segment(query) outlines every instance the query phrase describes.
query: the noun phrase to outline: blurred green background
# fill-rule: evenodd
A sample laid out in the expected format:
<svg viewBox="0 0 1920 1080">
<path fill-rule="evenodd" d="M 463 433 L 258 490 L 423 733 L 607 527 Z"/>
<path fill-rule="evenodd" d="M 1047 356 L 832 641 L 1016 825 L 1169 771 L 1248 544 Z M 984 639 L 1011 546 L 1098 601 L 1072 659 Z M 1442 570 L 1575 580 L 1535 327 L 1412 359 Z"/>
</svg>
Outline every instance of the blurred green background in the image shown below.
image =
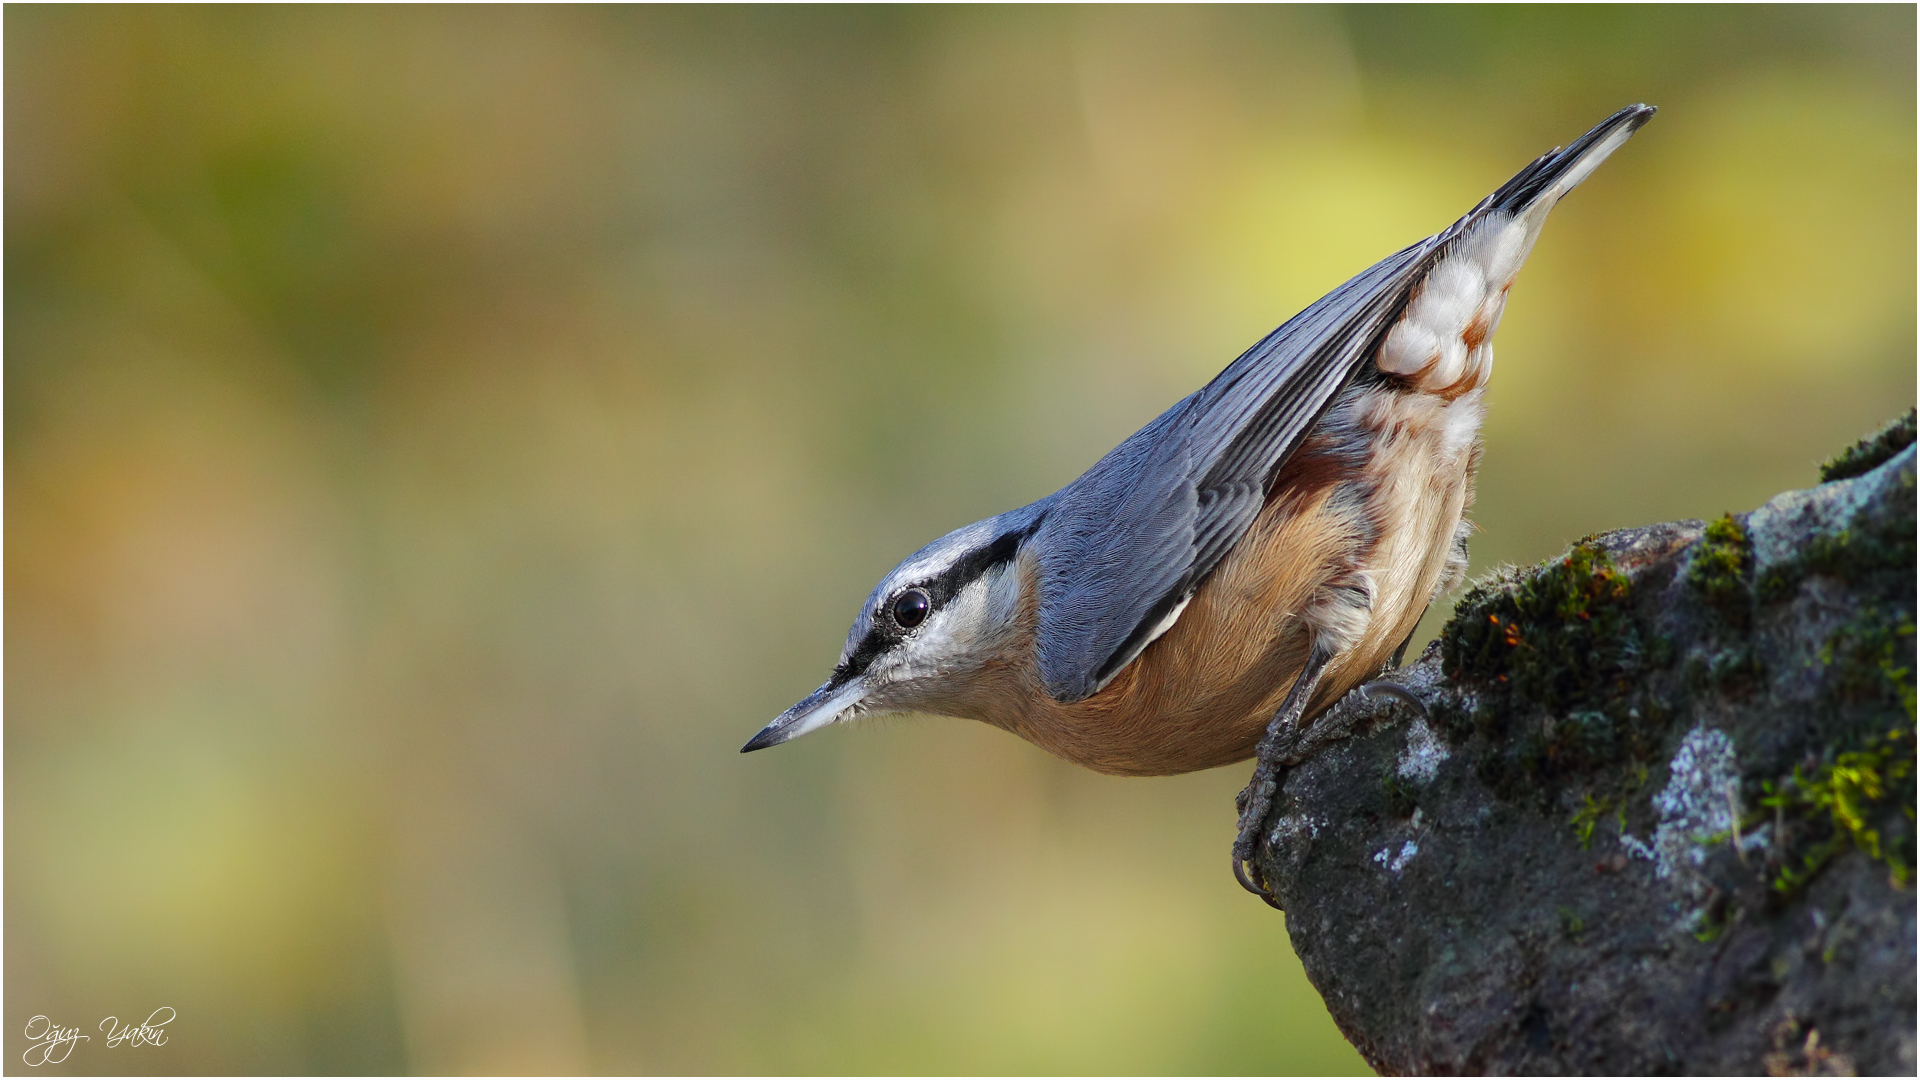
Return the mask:
<svg viewBox="0 0 1920 1080">
<path fill-rule="evenodd" d="M 983 725 L 915 716 L 741 757 L 739 744 L 824 676 L 871 582 L 926 539 L 1053 490 L 1298 308 L 1376 259 L 1445 225 L 1528 160 L 1633 100 L 1663 113 L 1557 213 L 1514 295 L 1498 344 L 1474 568 L 1545 558 L 1587 531 L 1744 508 L 1815 479 L 1814 463 L 1915 400 L 1915 9 L 1911 8 L 8 8 L 5 14 L 6 1018 L 13 1073 L 35 1013 L 89 1032 L 65 1072 L 1363 1072 L 1292 957 L 1282 919 L 1234 885 L 1226 858 L 1245 766 L 1156 781 L 1081 773 Z M 175 1007 L 166 1047 L 106 1048 L 93 1024 Z"/>
</svg>

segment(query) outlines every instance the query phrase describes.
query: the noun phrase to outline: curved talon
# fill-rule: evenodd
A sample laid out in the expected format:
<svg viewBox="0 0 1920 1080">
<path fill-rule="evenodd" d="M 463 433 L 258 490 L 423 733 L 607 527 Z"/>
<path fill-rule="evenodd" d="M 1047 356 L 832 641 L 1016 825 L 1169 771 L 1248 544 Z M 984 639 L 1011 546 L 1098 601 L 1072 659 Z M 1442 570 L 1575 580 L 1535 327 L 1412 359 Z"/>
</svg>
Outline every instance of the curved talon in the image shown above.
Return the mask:
<svg viewBox="0 0 1920 1080">
<path fill-rule="evenodd" d="M 1237 801 L 1240 810 L 1239 832 L 1233 847 L 1233 865 L 1235 877 L 1242 887 L 1278 910 L 1283 910 L 1257 861 L 1257 852 L 1280 785 L 1278 772 L 1286 766 L 1279 745 L 1285 743 L 1290 751 L 1297 740 L 1276 738 L 1265 741 L 1261 763 Z"/>
<path fill-rule="evenodd" d="M 1356 688 L 1361 695 L 1368 698 L 1387 697 L 1403 702 L 1413 708 L 1422 719 L 1431 720 L 1430 714 L 1424 702 L 1410 690 L 1401 684 L 1384 679 L 1378 679 Z"/>
<path fill-rule="evenodd" d="M 1258 864 L 1249 859 L 1244 859 L 1236 855 L 1234 862 L 1234 871 L 1236 879 L 1249 892 L 1259 897 L 1269 905 L 1277 910 L 1285 911 L 1279 902 L 1265 881 L 1264 874 L 1259 871 Z M 1260 879 L 1257 886 L 1249 877 Z"/>
<path fill-rule="evenodd" d="M 1236 880 L 1248 891 L 1272 903 L 1271 891 L 1255 859 L 1255 854 L 1277 786 L 1264 761 L 1237 800 L 1239 807 L 1238 834 L 1232 848 L 1233 867 Z"/>
<path fill-rule="evenodd" d="M 1261 876 L 1256 865 L 1249 859 L 1236 850 L 1233 854 L 1233 869 L 1235 877 L 1239 884 L 1249 892 L 1264 898 L 1266 893 L 1264 880 L 1256 885 L 1251 877 Z"/>
<path fill-rule="evenodd" d="M 1278 910 L 1283 910 L 1256 859 L 1252 844 L 1248 844 L 1244 838 L 1235 842 L 1233 856 L 1233 869 L 1236 880 L 1247 891 L 1259 897 L 1268 904 Z"/>
</svg>

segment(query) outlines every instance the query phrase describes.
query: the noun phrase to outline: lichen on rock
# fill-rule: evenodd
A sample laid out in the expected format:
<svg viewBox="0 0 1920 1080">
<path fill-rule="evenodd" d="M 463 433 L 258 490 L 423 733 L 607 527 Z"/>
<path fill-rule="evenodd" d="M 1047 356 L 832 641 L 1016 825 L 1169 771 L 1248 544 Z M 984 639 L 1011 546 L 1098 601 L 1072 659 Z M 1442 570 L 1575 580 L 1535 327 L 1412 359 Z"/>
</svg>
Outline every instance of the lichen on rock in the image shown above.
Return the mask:
<svg viewBox="0 0 1920 1080">
<path fill-rule="evenodd" d="M 1672 877 L 1676 869 L 1685 872 L 1704 863 L 1707 843 L 1720 835 L 1730 835 L 1739 819 L 1739 769 L 1732 739 L 1722 731 L 1700 725 L 1689 731 L 1670 762 L 1671 779 L 1651 801 L 1660 818 L 1651 844 L 1646 846 L 1655 864 L 1656 877 Z"/>
<path fill-rule="evenodd" d="M 1396 763 L 1396 775 L 1404 780 L 1423 785 L 1431 782 L 1449 754 L 1445 744 L 1434 734 L 1425 717 L 1418 717 L 1408 729 L 1406 749 Z"/>
<path fill-rule="evenodd" d="M 1315 723 L 1354 723 L 1357 733 L 1292 770 L 1278 794 L 1278 820 L 1258 856 L 1287 909 L 1294 946 L 1343 1030 L 1382 1072 L 1760 1072 L 1792 1062 L 1909 1073 L 1914 1070 L 1914 451 L 1907 441 L 1853 476 L 1778 497 L 1752 512 L 1590 536 L 1540 568 L 1502 571 L 1468 590 L 1440 641 L 1393 677 L 1423 702 L 1431 722 L 1402 707 L 1351 698 Z"/>
</svg>

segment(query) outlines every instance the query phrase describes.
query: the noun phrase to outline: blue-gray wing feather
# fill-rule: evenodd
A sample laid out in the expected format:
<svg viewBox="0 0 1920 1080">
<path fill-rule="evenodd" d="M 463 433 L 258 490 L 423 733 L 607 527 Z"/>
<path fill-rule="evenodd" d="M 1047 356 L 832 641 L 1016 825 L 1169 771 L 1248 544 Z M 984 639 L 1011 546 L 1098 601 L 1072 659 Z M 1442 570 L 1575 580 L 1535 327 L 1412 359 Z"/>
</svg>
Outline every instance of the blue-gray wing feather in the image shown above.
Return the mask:
<svg viewBox="0 0 1920 1080">
<path fill-rule="evenodd" d="M 1047 689 L 1059 701 L 1088 697 L 1136 653 L 1144 638 L 1187 597 L 1241 538 L 1263 506 L 1272 474 L 1375 346 L 1388 320 L 1404 305 L 1407 287 L 1435 238 L 1383 260 L 1268 335 L 1199 391 L 1178 403 L 1120 445 L 1053 499 L 1031 547 L 1040 553 L 1039 668 Z"/>
<path fill-rule="evenodd" d="M 1043 683 L 1056 700 L 1075 701 L 1091 695 L 1134 656 L 1242 537 L 1260 512 L 1275 474 L 1343 386 L 1372 356 L 1390 323 L 1404 308 L 1410 292 L 1451 241 L 1487 212 L 1515 212 L 1532 202 L 1593 145 L 1622 124 L 1642 124 L 1653 110 L 1638 105 L 1619 111 L 1567 148 L 1535 160 L 1448 229 L 1383 260 L 1341 286 L 1269 334 L 1201 389 L 1167 410 L 1050 499 L 1029 548 L 1039 554 L 1038 662 Z"/>
</svg>

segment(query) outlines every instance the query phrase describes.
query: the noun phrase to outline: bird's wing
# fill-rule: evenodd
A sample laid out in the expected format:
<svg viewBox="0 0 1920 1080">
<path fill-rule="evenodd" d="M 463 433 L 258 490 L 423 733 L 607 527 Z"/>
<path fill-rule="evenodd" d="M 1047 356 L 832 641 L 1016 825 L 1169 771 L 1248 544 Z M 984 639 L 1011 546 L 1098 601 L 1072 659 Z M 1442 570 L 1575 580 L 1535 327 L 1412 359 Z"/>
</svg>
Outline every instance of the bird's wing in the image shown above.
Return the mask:
<svg viewBox="0 0 1920 1080">
<path fill-rule="evenodd" d="M 1049 693 L 1059 701 L 1076 701 L 1094 693 L 1172 623 L 1197 586 L 1244 534 L 1264 504 L 1268 479 L 1372 350 L 1425 262 L 1431 240 L 1385 259 L 1268 335 L 1201 390 L 1180 402 L 1111 452 L 1058 496 L 1039 526 L 1038 668 Z"/>
<path fill-rule="evenodd" d="M 1038 526 L 1039 595 L 1037 655 L 1041 678 L 1055 700 L 1076 701 L 1092 695 L 1172 624 L 1201 581 L 1238 542 L 1259 513 L 1272 477 L 1350 378 L 1370 359 L 1415 286 L 1454 239 L 1490 211 L 1518 213 L 1547 194 L 1557 199 L 1653 112 L 1636 105 L 1611 116 L 1567 149 L 1541 156 L 1448 229 L 1378 262 L 1277 328 L 1212 380 L 1122 443 L 1056 496 Z"/>
</svg>

